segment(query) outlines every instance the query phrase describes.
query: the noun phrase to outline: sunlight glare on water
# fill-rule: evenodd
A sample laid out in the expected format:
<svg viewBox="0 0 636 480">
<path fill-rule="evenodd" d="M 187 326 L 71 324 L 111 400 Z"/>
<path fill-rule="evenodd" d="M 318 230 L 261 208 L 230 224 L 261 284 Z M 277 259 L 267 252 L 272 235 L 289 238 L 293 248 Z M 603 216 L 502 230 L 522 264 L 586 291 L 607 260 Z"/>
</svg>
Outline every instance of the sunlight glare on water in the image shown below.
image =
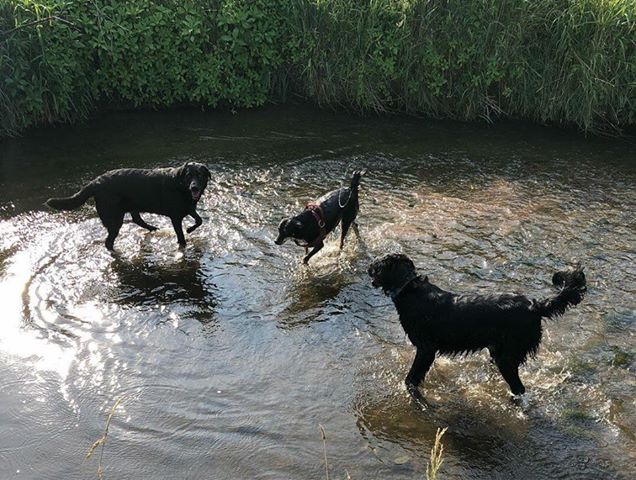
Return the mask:
<svg viewBox="0 0 636 480">
<path fill-rule="evenodd" d="M 325 427 L 327 453 L 333 478 L 423 479 L 435 430 L 447 426 L 442 478 L 625 479 L 636 476 L 636 381 L 634 377 L 636 320 L 636 169 L 631 141 L 586 139 L 571 133 L 517 124 L 492 126 L 433 123 L 404 118 L 360 119 L 293 106 L 228 115 L 184 112 L 111 115 L 77 127 L 33 131 L 24 137 L 0 142 L 0 302 L 3 311 L 0 344 L 0 478 L 67 479 L 96 477 L 97 459 L 83 460 L 90 446 L 103 434 L 106 419 L 117 401 L 102 458 L 105 478 L 325 478 L 319 424 Z M 414 355 L 389 299 L 371 287 L 365 270 L 373 257 L 396 251 L 407 253 L 433 282 L 448 290 L 477 293 L 520 292 L 539 299 L 552 294 L 551 273 L 580 261 L 585 267 L 590 289 L 583 303 L 558 320 L 546 322 L 540 354 L 520 370 L 529 394 L 521 407 L 510 402 L 508 389 L 485 352 L 465 358 L 438 359 L 421 389 L 432 407 L 423 411 L 411 402 L 402 383 Z M 213 177 L 197 209 L 205 221 L 180 251 L 168 218 L 144 214 L 159 230 L 150 234 L 127 220 L 111 254 L 103 246 L 105 232 L 91 203 L 73 212 L 52 212 L 42 206 L 47 197 L 71 194 L 100 173 L 113 168 L 178 165 L 191 160 L 206 163 Z M 369 169 L 361 184 L 360 240 L 351 232 L 341 253 L 337 231 L 306 268 L 301 265 L 302 247 L 273 244 L 278 223 L 324 193 L 348 183 L 352 170 L 361 167 Z"/>
</svg>

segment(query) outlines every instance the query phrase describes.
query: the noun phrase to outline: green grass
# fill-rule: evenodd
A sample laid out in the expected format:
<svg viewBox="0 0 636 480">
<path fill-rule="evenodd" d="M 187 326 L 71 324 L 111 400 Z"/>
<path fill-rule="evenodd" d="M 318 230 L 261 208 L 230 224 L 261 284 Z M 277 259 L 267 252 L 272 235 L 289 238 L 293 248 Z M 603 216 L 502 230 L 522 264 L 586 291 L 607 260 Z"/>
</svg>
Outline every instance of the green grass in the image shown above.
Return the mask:
<svg viewBox="0 0 636 480">
<path fill-rule="evenodd" d="M 636 0 L 319 0 L 138 0 L 134 2 L 98 0 L 0 0 L 0 134 L 13 134 L 33 124 L 73 121 L 105 108 L 162 108 L 185 105 L 213 108 L 256 107 L 270 101 L 281 102 L 293 95 L 325 107 L 365 112 L 402 112 L 430 117 L 463 120 L 521 118 L 547 124 L 574 126 L 591 133 L 615 133 L 636 124 Z"/>
</svg>

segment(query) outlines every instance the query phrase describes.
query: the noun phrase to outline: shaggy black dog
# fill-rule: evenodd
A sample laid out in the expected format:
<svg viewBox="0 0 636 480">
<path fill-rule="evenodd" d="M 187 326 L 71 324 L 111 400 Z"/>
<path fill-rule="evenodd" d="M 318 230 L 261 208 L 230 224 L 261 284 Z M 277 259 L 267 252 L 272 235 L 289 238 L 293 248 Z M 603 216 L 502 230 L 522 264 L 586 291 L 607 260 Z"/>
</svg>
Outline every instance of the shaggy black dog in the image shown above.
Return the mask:
<svg viewBox="0 0 636 480">
<path fill-rule="evenodd" d="M 417 388 L 431 366 L 437 353 L 451 356 L 479 351 L 488 347 L 491 356 L 514 395 L 524 394 L 525 389 L 518 375 L 518 367 L 537 352 L 542 337 L 542 318 L 552 318 L 560 316 L 570 307 L 579 304 L 586 291 L 586 278 L 580 267 L 571 271 L 555 273 L 552 280 L 554 285 L 561 288 L 560 292 L 552 298 L 543 300 L 531 300 L 524 296 L 508 294 L 484 296 L 455 294 L 443 290 L 429 282 L 428 278 L 418 275 L 412 261 L 405 255 L 391 254 L 373 262 L 368 271 L 374 287 L 381 287 L 392 299 L 399 314 L 400 322 L 410 340 L 417 349 L 414 362 L 405 380 L 409 392 L 417 399 L 421 398 Z"/>
<path fill-rule="evenodd" d="M 354 231 L 358 234 L 357 225 L 354 221 L 359 211 L 358 190 L 360 179 L 366 171 L 353 171 L 350 187 L 344 187 L 325 194 L 314 204 L 308 204 L 303 212 L 296 216 L 284 219 L 280 223 L 278 229 L 279 233 L 275 243 L 281 246 L 287 239 L 292 238 L 297 245 L 305 247 L 305 256 L 302 263 L 307 264 L 310 258 L 324 247 L 324 238 L 342 221 L 340 248 L 341 250 L 349 228 L 353 225 Z M 310 247 L 313 248 L 311 252 L 307 253 Z"/>
<path fill-rule="evenodd" d="M 106 248 L 112 250 L 126 213 L 130 213 L 133 221 L 138 225 L 152 232 L 158 228 L 148 224 L 140 217 L 140 212 L 145 212 L 164 215 L 170 218 L 178 239 L 179 245 L 183 247 L 186 243 L 182 227 L 182 219 L 188 215 L 194 218 L 195 224 L 188 228 L 186 232 L 190 233 L 202 224 L 202 220 L 195 210 L 198 202 L 212 174 L 204 164 L 189 162 L 180 167 L 148 169 L 119 169 L 109 171 L 99 176 L 71 197 L 48 199 L 46 205 L 58 210 L 71 210 L 79 208 L 91 197 L 95 198 L 96 210 L 108 233 L 105 243 Z"/>
</svg>

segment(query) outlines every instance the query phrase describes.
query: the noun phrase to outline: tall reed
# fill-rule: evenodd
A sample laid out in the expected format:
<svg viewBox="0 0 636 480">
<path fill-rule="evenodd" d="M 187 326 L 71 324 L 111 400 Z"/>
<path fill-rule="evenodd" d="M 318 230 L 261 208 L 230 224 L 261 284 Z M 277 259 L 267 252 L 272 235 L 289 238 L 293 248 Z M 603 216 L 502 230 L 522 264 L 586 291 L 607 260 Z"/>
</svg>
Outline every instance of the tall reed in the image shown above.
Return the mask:
<svg viewBox="0 0 636 480">
<path fill-rule="evenodd" d="M 636 0 L 327 0 L 90 0 L 1 0 L 0 5 L 0 134 L 12 134 L 32 124 L 73 121 L 101 108 L 163 108 L 178 105 L 207 107 L 256 107 L 270 101 L 285 101 L 292 93 L 322 106 L 366 112 L 403 112 L 437 118 L 474 119 L 522 118 L 548 124 L 572 125 L 589 132 L 613 133 L 636 124 Z"/>
</svg>

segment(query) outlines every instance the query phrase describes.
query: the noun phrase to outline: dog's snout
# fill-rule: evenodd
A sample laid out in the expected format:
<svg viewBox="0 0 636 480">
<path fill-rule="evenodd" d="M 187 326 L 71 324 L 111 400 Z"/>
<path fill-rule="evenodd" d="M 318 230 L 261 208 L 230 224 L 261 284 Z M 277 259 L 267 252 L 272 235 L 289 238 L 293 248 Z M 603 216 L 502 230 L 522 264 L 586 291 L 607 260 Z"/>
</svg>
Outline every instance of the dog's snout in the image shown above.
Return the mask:
<svg viewBox="0 0 636 480">
<path fill-rule="evenodd" d="M 201 196 L 203 192 L 203 189 L 200 184 L 196 181 L 192 181 L 189 186 L 189 190 L 193 200 L 198 201 Z"/>
</svg>

